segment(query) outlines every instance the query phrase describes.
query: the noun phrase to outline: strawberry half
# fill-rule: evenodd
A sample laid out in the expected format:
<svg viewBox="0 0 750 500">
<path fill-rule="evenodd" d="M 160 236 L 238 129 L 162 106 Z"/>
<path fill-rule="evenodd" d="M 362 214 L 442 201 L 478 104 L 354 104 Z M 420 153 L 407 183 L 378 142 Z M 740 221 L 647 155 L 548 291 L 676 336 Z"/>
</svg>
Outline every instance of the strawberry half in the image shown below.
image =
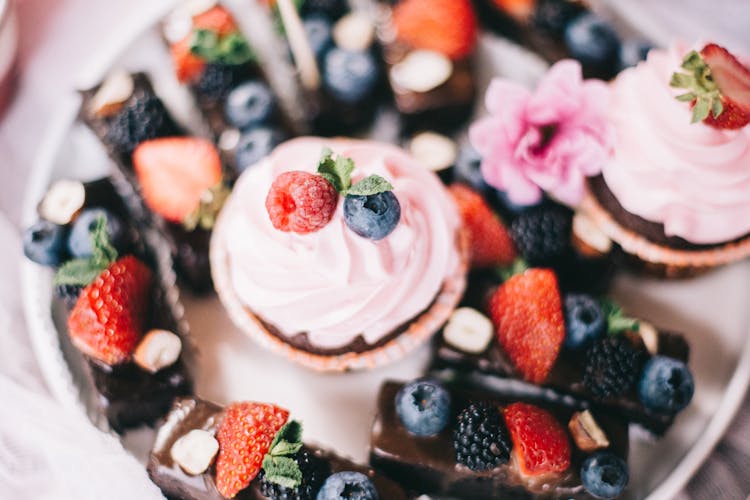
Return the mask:
<svg viewBox="0 0 750 500">
<path fill-rule="evenodd" d="M 431 50 L 441 53 L 452 59 L 460 59 L 469 55 L 473 52 L 477 39 L 477 22 L 471 0 L 405 0 L 396 5 L 393 11 L 393 22 L 397 32 L 398 39 L 413 48 Z"/>
<path fill-rule="evenodd" d="M 173 62 L 178 80 L 183 83 L 196 81 L 204 71 L 206 63 L 203 59 L 192 53 L 190 48 L 191 44 L 191 36 L 189 35 L 177 43 L 171 45 L 170 52 Z"/>
<path fill-rule="evenodd" d="M 535 476 L 551 473 L 555 474 L 564 472 L 570 467 L 571 457 L 571 446 L 566 430 L 551 413 L 546 410 L 527 403 L 513 403 L 505 408 L 504 413 L 505 421 L 513 443 L 513 454 L 521 473 L 527 476 Z"/>
<path fill-rule="evenodd" d="M 201 198 L 204 192 L 221 181 L 221 163 L 218 151 L 212 143 L 204 139 L 191 137 L 171 137 L 145 141 L 136 148 L 133 154 L 133 162 L 144 200 L 150 209 L 172 222 L 182 222 L 199 207 Z"/>
<path fill-rule="evenodd" d="M 689 102 L 693 110 L 693 123 L 701 121 L 708 125 L 721 129 L 739 129 L 750 123 L 750 68 L 744 65 L 726 49 L 712 42 L 701 49 L 700 53 L 692 51 L 685 58 L 681 67 L 689 72 L 673 74 L 670 86 L 689 90 L 676 98 L 681 101 Z"/>
<path fill-rule="evenodd" d="M 549 269 L 530 269 L 508 279 L 497 290 L 490 300 L 490 315 L 495 327 L 499 344 L 524 379 L 536 384 L 544 382 L 558 356 L 565 332 L 560 294 L 557 279 L 553 271 Z"/>
<path fill-rule="evenodd" d="M 479 193 L 462 184 L 454 184 L 449 187 L 449 191 L 457 205 L 465 226 L 469 231 L 471 243 L 471 259 L 472 267 L 477 268 L 495 266 L 505 266 L 511 264 L 516 257 L 516 251 L 511 238 L 506 228 Z"/>
<path fill-rule="evenodd" d="M 223 497 L 231 498 L 250 484 L 260 471 L 263 458 L 268 451 L 275 436 L 288 420 L 289 411 L 269 404 L 250 402 L 238 402 L 230 405 L 226 408 L 223 419 L 217 431 L 216 437 L 219 444 L 219 450 L 216 462 L 216 486 Z"/>
<path fill-rule="evenodd" d="M 68 331 L 72 342 L 83 353 L 108 365 L 115 365 L 127 361 L 143 333 L 143 324 L 148 307 L 152 274 L 149 268 L 133 256 L 126 256 L 114 262 L 87 286 L 82 291 L 68 318 Z"/>
<path fill-rule="evenodd" d="M 193 25 L 194 29 L 202 29 L 211 31 L 221 36 L 237 31 L 237 27 L 232 15 L 223 7 L 219 6 L 215 6 L 210 9 L 193 17 Z"/>
</svg>

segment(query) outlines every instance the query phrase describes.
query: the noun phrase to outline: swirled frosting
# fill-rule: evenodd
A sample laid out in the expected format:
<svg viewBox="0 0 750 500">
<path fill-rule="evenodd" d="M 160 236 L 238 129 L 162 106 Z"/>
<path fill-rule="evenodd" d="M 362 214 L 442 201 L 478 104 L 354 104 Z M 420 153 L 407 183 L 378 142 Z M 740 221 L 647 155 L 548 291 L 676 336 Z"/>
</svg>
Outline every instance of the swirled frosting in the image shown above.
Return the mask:
<svg viewBox="0 0 750 500">
<path fill-rule="evenodd" d="M 222 232 L 234 291 L 239 299 L 258 316 L 275 326 L 288 336 L 307 331 L 309 343 L 320 348 L 334 348 L 347 345 L 361 335 L 370 346 L 430 306 L 446 278 L 457 271 L 461 261 L 455 238 L 460 224 L 456 208 L 438 178 L 397 147 L 375 142 L 307 137 L 286 142 L 240 177 L 221 215 Z M 401 207 L 401 218 L 395 230 L 383 240 L 374 241 L 360 237 L 346 226 L 343 215 L 343 200 L 341 196 L 333 219 L 322 230 L 304 235 L 279 231 L 272 226 L 264 203 L 273 179 L 285 170 L 315 171 L 324 146 L 355 161 L 353 182 L 373 173 L 390 180 Z"/>
<path fill-rule="evenodd" d="M 626 210 L 652 222 L 662 223 L 667 236 L 677 236 L 696 244 L 712 244 L 726 242 L 750 233 L 750 126 L 737 130 L 719 130 L 701 123 L 692 125 L 690 105 L 675 100 L 675 96 L 685 91 L 669 87 L 672 73 L 679 70 L 683 57 L 691 48 L 685 45 L 676 44 L 668 50 L 652 50 L 646 61 L 621 73 L 611 85 L 610 117 L 615 126 L 616 140 L 613 158 L 603 167 L 603 175 L 608 187 Z"/>
</svg>

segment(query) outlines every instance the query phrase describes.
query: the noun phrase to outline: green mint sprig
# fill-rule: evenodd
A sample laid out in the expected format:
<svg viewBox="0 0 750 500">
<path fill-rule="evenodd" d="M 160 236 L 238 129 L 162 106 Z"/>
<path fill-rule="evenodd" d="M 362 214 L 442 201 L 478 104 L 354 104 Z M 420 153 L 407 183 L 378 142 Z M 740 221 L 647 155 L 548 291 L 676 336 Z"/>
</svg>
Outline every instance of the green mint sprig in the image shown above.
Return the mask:
<svg viewBox="0 0 750 500">
<path fill-rule="evenodd" d="M 607 298 L 604 298 L 600 300 L 602 311 L 607 319 L 607 333 L 614 336 L 626 331 L 630 331 L 637 332 L 639 328 L 639 321 L 636 319 L 625 315 L 621 307 L 616 304 L 611 300 Z"/>
<path fill-rule="evenodd" d="M 344 196 L 353 195 L 368 196 L 394 190 L 392 184 L 381 176 L 373 175 L 368 176 L 353 185 L 352 184 L 351 175 L 355 167 L 353 159 L 340 156 L 335 156 L 330 148 L 324 148 L 321 158 L 318 165 L 317 172 L 332 184 L 336 190 Z"/>
<path fill-rule="evenodd" d="M 54 281 L 55 285 L 78 285 L 85 286 L 92 282 L 100 273 L 111 265 L 118 257 L 117 250 L 111 245 L 107 228 L 107 221 L 105 215 L 100 215 L 96 219 L 94 227 L 90 234 L 93 252 L 91 257 L 87 259 L 82 258 L 70 260 L 60 267 L 56 274 Z"/>
<path fill-rule="evenodd" d="M 297 462 L 293 457 L 302 447 L 301 437 L 302 433 L 302 426 L 298 421 L 292 420 L 283 426 L 274 438 L 268 451 L 263 459 L 262 464 L 266 480 L 280 485 L 285 488 L 295 488 L 302 483 L 302 473 Z"/>
<path fill-rule="evenodd" d="M 219 36 L 216 32 L 206 29 L 197 29 L 193 31 L 190 42 L 190 51 L 207 62 L 225 65 L 236 65 L 243 64 L 255 59 L 255 55 L 245 38 L 239 32 L 234 32 Z"/>
</svg>

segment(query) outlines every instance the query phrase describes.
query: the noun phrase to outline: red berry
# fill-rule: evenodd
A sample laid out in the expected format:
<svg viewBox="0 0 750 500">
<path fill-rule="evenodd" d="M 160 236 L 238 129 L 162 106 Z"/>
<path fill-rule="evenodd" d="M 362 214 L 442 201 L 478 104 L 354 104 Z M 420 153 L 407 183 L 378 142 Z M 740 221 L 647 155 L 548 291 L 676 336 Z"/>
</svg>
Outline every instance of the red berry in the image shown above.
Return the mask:
<svg viewBox="0 0 750 500">
<path fill-rule="evenodd" d="M 205 191 L 220 182 L 222 174 L 220 156 L 214 145 L 205 139 L 194 137 L 171 137 L 145 141 L 136 148 L 133 154 L 133 161 L 143 197 L 149 208 L 171 222 L 181 222 L 199 206 L 201 197 Z"/>
<path fill-rule="evenodd" d="M 210 9 L 193 17 L 193 25 L 194 29 L 202 29 L 211 31 L 220 36 L 228 34 L 237 31 L 237 27 L 232 15 L 223 7 L 219 6 L 215 6 Z"/>
<path fill-rule="evenodd" d="M 219 444 L 219 450 L 216 462 L 216 486 L 223 497 L 231 498 L 248 486 L 259 473 L 264 455 L 268 452 L 274 437 L 287 421 L 289 415 L 288 411 L 270 404 L 250 402 L 238 402 L 229 405 L 225 410 L 223 419 L 217 431 L 216 437 Z"/>
<path fill-rule="evenodd" d="M 469 56 L 475 48 L 477 37 L 477 22 L 471 0 L 404 0 L 393 9 L 393 22 L 397 32 L 398 39 L 413 48 L 437 51 L 452 59 L 459 59 Z"/>
<path fill-rule="evenodd" d="M 490 315 L 495 326 L 498 339 L 501 347 L 524 379 L 533 383 L 541 383 L 545 381 L 557 358 L 565 333 L 560 294 L 556 277 L 553 271 L 548 269 L 529 269 L 523 273 L 513 276 L 500 286 L 490 300 Z"/>
<path fill-rule="evenodd" d="M 496 266 L 505 266 L 511 264 L 517 256 L 511 237 L 502 222 L 494 213 L 479 193 L 462 184 L 455 184 L 449 187 L 449 191 L 457 204 L 463 221 L 470 234 L 471 244 L 471 262 L 473 268 Z"/>
<path fill-rule="evenodd" d="M 279 175 L 272 184 L 265 202 L 270 219 L 274 227 L 282 231 L 304 234 L 320 230 L 330 221 L 337 207 L 338 194 L 333 185 L 321 176 L 302 171 L 289 171 Z"/>
<path fill-rule="evenodd" d="M 504 411 L 505 421 L 513 443 L 513 451 L 520 470 L 524 475 L 533 476 L 549 473 L 562 473 L 570 467 L 571 455 L 571 446 L 566 430 L 550 412 L 533 405 L 519 402 L 507 406 Z"/>
<path fill-rule="evenodd" d="M 72 342 L 82 352 L 109 365 L 115 365 L 127 361 L 143 333 L 144 319 L 148 308 L 152 273 L 148 267 L 133 256 L 126 256 L 113 263 L 92 282 L 82 290 L 68 318 L 68 331 Z"/>
<path fill-rule="evenodd" d="M 203 72 L 206 64 L 204 60 L 191 52 L 190 47 L 190 35 L 182 40 L 170 46 L 170 52 L 173 62 L 178 80 L 183 83 L 196 81 Z"/>
<path fill-rule="evenodd" d="M 712 77 L 719 89 L 723 106 L 723 110 L 719 116 L 715 118 L 711 112 L 703 122 L 716 128 L 733 129 L 741 128 L 750 123 L 750 68 L 744 65 L 726 49 L 714 43 L 705 46 L 700 53 L 703 59 L 710 69 Z"/>
</svg>

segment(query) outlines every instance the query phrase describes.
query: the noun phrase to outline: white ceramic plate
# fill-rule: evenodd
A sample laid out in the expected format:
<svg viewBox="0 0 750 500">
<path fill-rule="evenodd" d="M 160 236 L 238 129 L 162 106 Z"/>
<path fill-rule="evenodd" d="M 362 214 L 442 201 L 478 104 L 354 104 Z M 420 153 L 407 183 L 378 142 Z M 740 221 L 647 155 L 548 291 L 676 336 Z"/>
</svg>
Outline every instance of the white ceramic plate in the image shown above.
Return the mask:
<svg viewBox="0 0 750 500">
<path fill-rule="evenodd" d="M 629 498 L 670 498 L 676 495 L 713 449 L 741 403 L 750 378 L 750 308 L 750 262 L 744 262 L 691 281 L 663 283 L 625 275 L 617 280 L 614 295 L 630 313 L 685 333 L 692 345 L 691 365 L 697 382 L 693 404 L 677 418 L 675 425 L 661 441 L 653 442 L 636 432 L 631 441 Z M 304 422 L 306 438 L 365 462 L 376 393 L 383 379 L 409 379 L 422 374 L 429 355 L 426 347 L 398 363 L 375 371 L 338 375 L 312 373 L 260 350 L 233 326 L 216 298 L 196 299 L 187 297 L 183 300 L 194 339 L 200 351 L 196 389 L 199 396 L 223 403 L 243 399 L 272 401 L 291 409 L 295 416 Z M 25 309 L 34 347 L 49 387 L 62 404 L 86 412 L 93 393 L 82 384 L 80 358 L 66 341 L 61 314 L 51 310 L 52 273 L 27 261 L 22 274 Z M 112 166 L 100 145 L 83 125 L 75 123 L 78 101 L 71 91 L 71 97 L 54 116 L 29 183 L 24 212 L 26 224 L 36 219 L 35 206 L 51 180 L 62 177 L 93 178 L 106 174 Z M 146 70 L 152 73 L 157 89 L 181 119 L 190 119 L 194 112 L 184 91 L 176 86 L 166 54 L 151 24 L 141 21 L 136 25 L 124 25 L 82 76 L 82 85 L 91 84 L 114 66 Z M 531 83 L 544 69 L 543 62 L 498 39 L 487 37 L 482 41 L 482 81 L 485 87 L 491 75 L 507 74 Z M 123 439 L 126 448 L 144 460 L 149 448 L 150 432 L 134 432 Z M 140 19 L 156 19 L 165 9 L 158 6 Z"/>
</svg>

